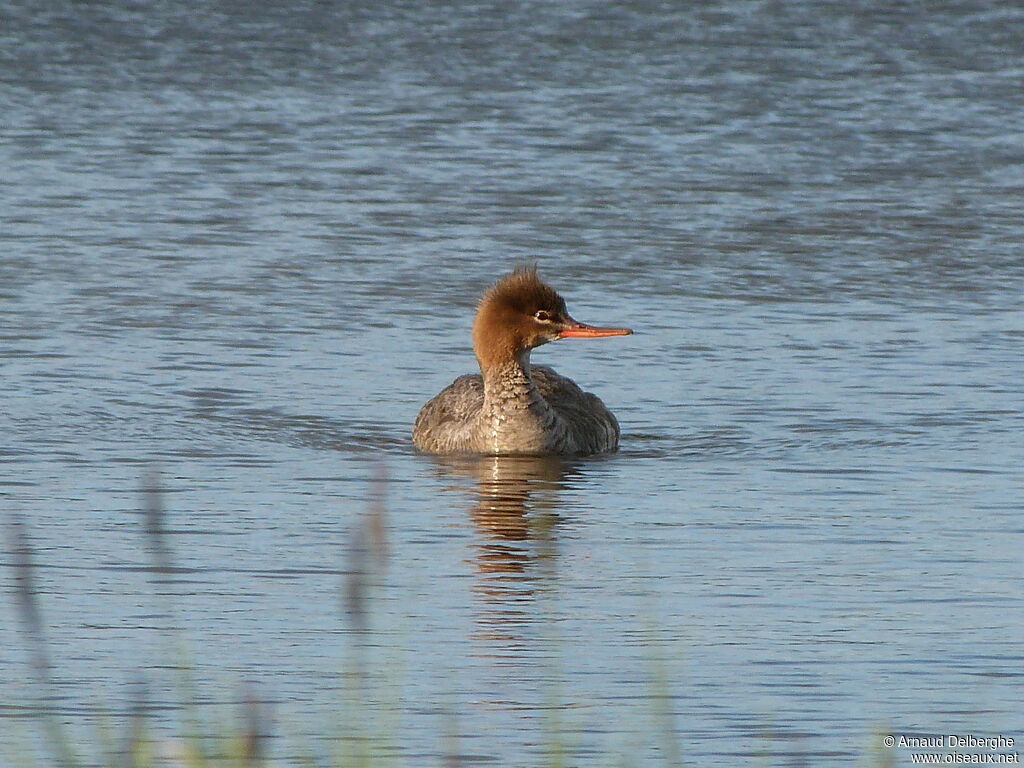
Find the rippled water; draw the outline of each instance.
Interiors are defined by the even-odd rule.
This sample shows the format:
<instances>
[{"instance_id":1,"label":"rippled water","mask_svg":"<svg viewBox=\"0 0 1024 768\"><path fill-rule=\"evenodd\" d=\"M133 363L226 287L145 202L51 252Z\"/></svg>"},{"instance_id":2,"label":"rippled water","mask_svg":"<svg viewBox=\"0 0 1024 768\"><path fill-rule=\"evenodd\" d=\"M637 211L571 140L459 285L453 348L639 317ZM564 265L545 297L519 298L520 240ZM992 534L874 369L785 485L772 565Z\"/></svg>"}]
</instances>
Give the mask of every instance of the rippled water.
<instances>
[{"instance_id":1,"label":"rippled water","mask_svg":"<svg viewBox=\"0 0 1024 768\"><path fill-rule=\"evenodd\" d=\"M1022 385L1024 13L1011 5L725 2L694 8L651 3L467 4L455 7L298 4L14 3L0 11L0 276L4 508L21 514L31 533L58 687L52 705L81 741L93 740L101 709L125 713L140 686L168 724L178 717L167 630L184 626L204 713L227 720L246 680L272 713L277 758L328 750L339 720L380 723L402 764L435 764L452 751L466 764L535 765L560 748L572 765L672 762L671 731L689 764L847 764L873 755L881 732L1003 734L1022 739ZM547 346L533 356L600 394L624 426L621 452L592 460L437 460L415 454L407 436L419 405L474 364L468 337L475 298L499 273L534 260L580 320L634 326L637 336ZM35 701L26 639L18 631L11 578L0 601L0 748L19 751ZM379 486L385 472L387 564L369 593L366 634L355 633L342 596L354 528ZM177 572L154 586L138 491L151 466L160 469ZM354 655L367 663L370 690L354 712L337 713Z\"/></svg>"}]
</instances>

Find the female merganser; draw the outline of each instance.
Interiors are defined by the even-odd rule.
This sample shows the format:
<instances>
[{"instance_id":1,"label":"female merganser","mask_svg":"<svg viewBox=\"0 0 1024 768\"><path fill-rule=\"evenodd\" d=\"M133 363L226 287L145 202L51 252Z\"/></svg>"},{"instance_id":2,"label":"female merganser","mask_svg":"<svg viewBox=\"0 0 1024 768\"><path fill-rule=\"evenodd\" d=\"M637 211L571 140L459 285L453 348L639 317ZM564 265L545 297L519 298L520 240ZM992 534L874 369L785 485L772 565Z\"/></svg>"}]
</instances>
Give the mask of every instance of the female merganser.
<instances>
[{"instance_id":1,"label":"female merganser","mask_svg":"<svg viewBox=\"0 0 1024 768\"><path fill-rule=\"evenodd\" d=\"M415 444L421 451L437 454L534 455L551 454L591 454L616 450L620 432L616 419L597 396L583 391L572 381L546 366L531 366L529 358L531 349L558 339L631 335L628 328L600 328L577 322L567 312L563 298L539 278L535 268L519 268L499 280L481 297L473 328L474 351L483 375L462 375L424 406L416 418L412 436Z\"/></svg>"}]
</instances>

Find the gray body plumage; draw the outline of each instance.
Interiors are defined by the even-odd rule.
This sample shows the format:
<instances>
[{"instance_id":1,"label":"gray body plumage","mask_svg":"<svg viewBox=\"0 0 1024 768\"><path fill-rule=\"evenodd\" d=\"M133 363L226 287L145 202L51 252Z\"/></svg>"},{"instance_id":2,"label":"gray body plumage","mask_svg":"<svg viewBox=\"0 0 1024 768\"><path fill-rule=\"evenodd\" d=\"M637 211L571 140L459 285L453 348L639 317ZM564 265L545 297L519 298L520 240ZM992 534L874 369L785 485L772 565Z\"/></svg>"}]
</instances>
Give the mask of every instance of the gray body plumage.
<instances>
[{"instance_id":1,"label":"gray body plumage","mask_svg":"<svg viewBox=\"0 0 1024 768\"><path fill-rule=\"evenodd\" d=\"M584 455L613 451L618 447L620 430L616 419L597 396L584 391L572 381L546 366L532 366L525 355L496 370L488 371L487 384L479 374L461 376L422 407L414 424L413 441L422 451L438 454L481 454L512 455L573 454Z\"/></svg>"}]
</instances>

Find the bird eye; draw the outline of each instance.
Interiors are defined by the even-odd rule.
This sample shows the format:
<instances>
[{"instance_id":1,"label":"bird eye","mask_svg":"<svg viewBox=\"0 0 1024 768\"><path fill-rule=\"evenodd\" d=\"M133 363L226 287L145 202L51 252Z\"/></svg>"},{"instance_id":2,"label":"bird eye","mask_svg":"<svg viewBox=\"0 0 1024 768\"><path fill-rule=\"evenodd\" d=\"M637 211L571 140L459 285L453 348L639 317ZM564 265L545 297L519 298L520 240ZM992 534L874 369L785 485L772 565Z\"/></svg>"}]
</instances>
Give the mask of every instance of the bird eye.
<instances>
[{"instance_id":1,"label":"bird eye","mask_svg":"<svg viewBox=\"0 0 1024 768\"><path fill-rule=\"evenodd\" d=\"M541 322L550 322L551 318L550 313L544 310L539 310L534 315L535 319Z\"/></svg>"}]
</instances>

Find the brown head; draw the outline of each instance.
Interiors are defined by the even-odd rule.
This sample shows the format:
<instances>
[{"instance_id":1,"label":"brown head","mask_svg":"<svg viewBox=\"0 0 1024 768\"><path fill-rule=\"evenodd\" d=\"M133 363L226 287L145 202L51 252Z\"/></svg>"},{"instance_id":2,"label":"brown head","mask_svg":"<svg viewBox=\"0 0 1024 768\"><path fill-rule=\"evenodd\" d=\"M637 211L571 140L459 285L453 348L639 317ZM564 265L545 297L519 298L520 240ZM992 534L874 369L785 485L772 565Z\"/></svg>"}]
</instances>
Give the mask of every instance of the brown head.
<instances>
[{"instance_id":1,"label":"brown head","mask_svg":"<svg viewBox=\"0 0 1024 768\"><path fill-rule=\"evenodd\" d=\"M559 294L539 278L535 269L521 267L498 280L483 296L479 304L473 328L474 350L482 369L517 358L524 352L548 342L564 338L580 338L627 335L633 332L626 328L600 328L577 322L567 312L565 302Z\"/></svg>"}]
</instances>

